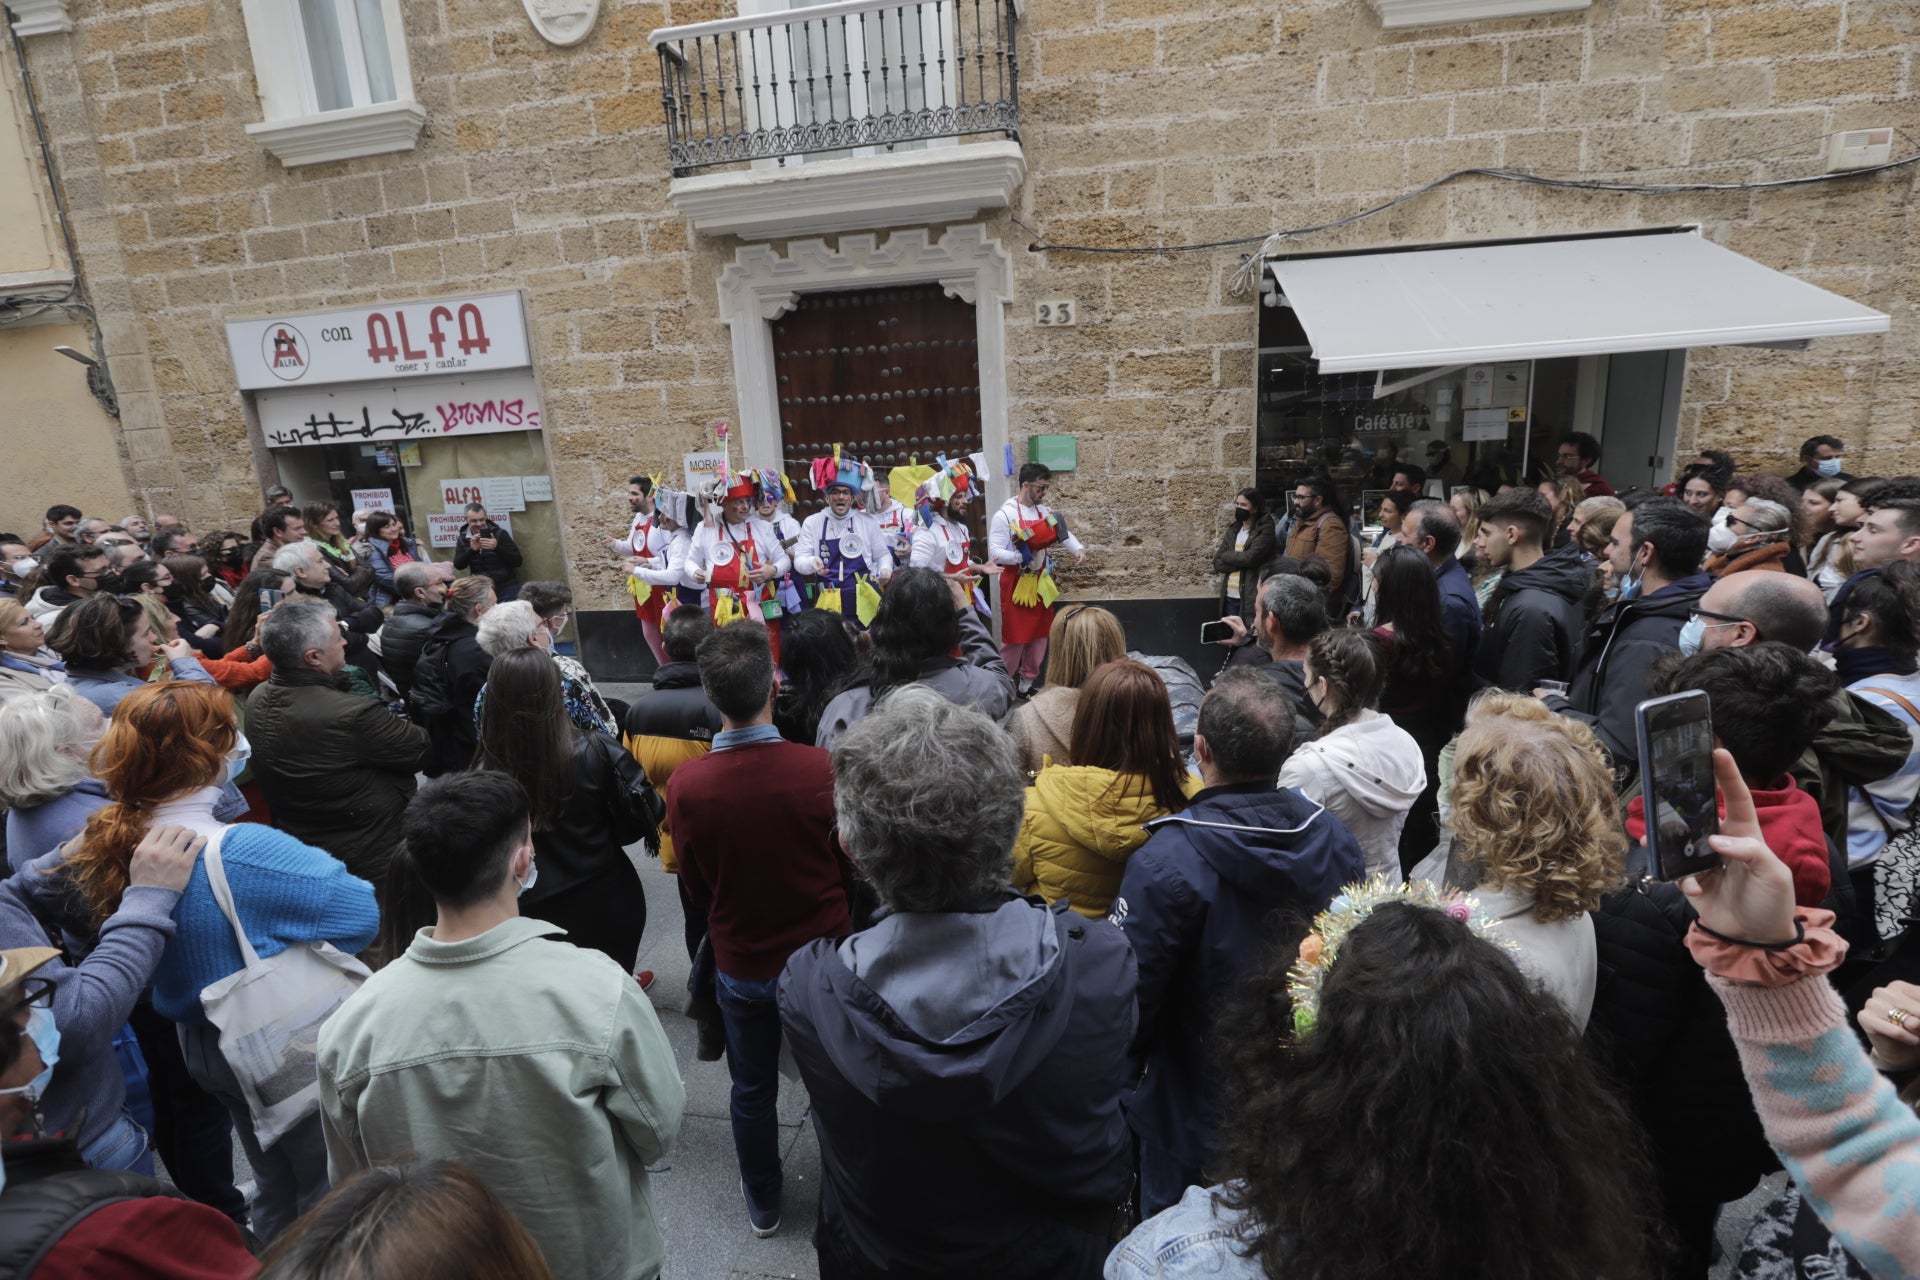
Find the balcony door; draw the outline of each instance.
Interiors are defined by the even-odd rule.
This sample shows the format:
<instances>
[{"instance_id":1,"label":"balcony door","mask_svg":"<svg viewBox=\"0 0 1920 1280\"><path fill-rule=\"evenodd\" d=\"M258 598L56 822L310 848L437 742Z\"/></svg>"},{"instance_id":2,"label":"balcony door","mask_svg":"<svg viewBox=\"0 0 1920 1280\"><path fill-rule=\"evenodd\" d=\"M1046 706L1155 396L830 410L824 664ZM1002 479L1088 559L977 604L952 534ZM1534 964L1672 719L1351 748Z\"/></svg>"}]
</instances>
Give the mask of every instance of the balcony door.
<instances>
[{"instance_id":1,"label":"balcony door","mask_svg":"<svg viewBox=\"0 0 1920 1280\"><path fill-rule=\"evenodd\" d=\"M824 507L823 497L811 489L807 468L815 457L828 455L836 443L854 458L871 464L883 485L889 469L918 460L930 466L939 454L954 458L983 451L976 306L949 296L938 283L891 288L801 294L794 309L771 324L784 466L799 499L795 515L801 518ZM968 517L976 540L983 535L985 515L977 502Z\"/></svg>"},{"instance_id":2,"label":"balcony door","mask_svg":"<svg viewBox=\"0 0 1920 1280\"><path fill-rule=\"evenodd\" d=\"M926 0L823 19L807 19L803 11L833 0L741 0L741 15L798 13L797 20L744 33L743 63L738 72L748 128L842 131L855 121L939 111L956 101L957 0ZM873 155L879 152L956 145L957 138L911 139L886 144L805 151L752 162L756 168L771 168L791 163Z\"/></svg>"}]
</instances>

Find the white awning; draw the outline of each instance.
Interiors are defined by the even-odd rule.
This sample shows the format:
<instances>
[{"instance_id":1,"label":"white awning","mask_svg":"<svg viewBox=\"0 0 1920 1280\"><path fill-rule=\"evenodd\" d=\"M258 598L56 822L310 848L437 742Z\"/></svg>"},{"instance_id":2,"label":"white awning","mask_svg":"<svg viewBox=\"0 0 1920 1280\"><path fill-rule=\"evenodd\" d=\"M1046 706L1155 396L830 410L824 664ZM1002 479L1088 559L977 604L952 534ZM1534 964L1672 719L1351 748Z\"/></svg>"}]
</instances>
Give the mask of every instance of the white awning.
<instances>
[{"instance_id":1,"label":"white awning","mask_svg":"<svg viewBox=\"0 0 1920 1280\"><path fill-rule=\"evenodd\" d=\"M1689 231L1273 260L1268 267L1303 325L1322 373L1353 372L1726 345L1797 343L1816 338L1886 332L1889 316L1753 261Z\"/></svg>"}]
</instances>

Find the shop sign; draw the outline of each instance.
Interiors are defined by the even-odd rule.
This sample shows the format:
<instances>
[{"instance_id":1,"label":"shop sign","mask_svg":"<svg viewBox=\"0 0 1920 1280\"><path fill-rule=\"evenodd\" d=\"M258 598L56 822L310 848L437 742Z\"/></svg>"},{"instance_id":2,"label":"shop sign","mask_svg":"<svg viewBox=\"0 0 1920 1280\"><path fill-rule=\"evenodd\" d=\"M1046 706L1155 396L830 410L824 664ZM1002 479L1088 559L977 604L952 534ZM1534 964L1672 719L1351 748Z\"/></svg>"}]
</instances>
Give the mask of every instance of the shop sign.
<instances>
[{"instance_id":1,"label":"shop sign","mask_svg":"<svg viewBox=\"0 0 1920 1280\"><path fill-rule=\"evenodd\" d=\"M291 385L309 386L521 368L532 364L520 294L510 292L473 297L388 304L227 323L227 338L239 388L266 391Z\"/></svg>"},{"instance_id":2,"label":"shop sign","mask_svg":"<svg viewBox=\"0 0 1920 1280\"><path fill-rule=\"evenodd\" d=\"M542 429L542 408L535 379L528 372L471 378L446 378L385 385L349 384L260 393L256 400L262 432L269 447L388 441L412 441Z\"/></svg>"},{"instance_id":3,"label":"shop sign","mask_svg":"<svg viewBox=\"0 0 1920 1280\"><path fill-rule=\"evenodd\" d=\"M430 545L436 548L456 548L458 536L465 523L464 512L443 514L427 514L424 518L429 536ZM506 514L489 510L489 518L511 536L511 517Z\"/></svg>"},{"instance_id":4,"label":"shop sign","mask_svg":"<svg viewBox=\"0 0 1920 1280\"><path fill-rule=\"evenodd\" d=\"M441 481L441 493L444 510L448 513L462 513L470 503L478 502L485 506L489 513L525 511L525 501L520 476L453 478Z\"/></svg>"}]
</instances>

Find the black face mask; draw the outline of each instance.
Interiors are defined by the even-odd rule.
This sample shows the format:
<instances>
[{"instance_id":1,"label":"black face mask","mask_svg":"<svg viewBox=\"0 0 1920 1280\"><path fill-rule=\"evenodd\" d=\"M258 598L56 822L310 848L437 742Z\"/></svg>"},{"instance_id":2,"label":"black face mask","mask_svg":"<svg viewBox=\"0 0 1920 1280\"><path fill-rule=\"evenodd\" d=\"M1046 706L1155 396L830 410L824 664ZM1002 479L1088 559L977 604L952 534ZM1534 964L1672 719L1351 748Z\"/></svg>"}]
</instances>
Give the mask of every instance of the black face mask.
<instances>
[{"instance_id":1,"label":"black face mask","mask_svg":"<svg viewBox=\"0 0 1920 1280\"><path fill-rule=\"evenodd\" d=\"M1236 506L1233 510L1233 518L1238 523L1247 523L1252 517L1252 512L1247 509Z\"/></svg>"},{"instance_id":2,"label":"black face mask","mask_svg":"<svg viewBox=\"0 0 1920 1280\"><path fill-rule=\"evenodd\" d=\"M125 593L126 586L124 576L117 571L98 575L96 579L96 592L114 595L120 595Z\"/></svg>"},{"instance_id":3,"label":"black face mask","mask_svg":"<svg viewBox=\"0 0 1920 1280\"><path fill-rule=\"evenodd\" d=\"M245 560L243 548L237 546L226 550L221 555L222 562L229 566L240 566Z\"/></svg>"}]
</instances>

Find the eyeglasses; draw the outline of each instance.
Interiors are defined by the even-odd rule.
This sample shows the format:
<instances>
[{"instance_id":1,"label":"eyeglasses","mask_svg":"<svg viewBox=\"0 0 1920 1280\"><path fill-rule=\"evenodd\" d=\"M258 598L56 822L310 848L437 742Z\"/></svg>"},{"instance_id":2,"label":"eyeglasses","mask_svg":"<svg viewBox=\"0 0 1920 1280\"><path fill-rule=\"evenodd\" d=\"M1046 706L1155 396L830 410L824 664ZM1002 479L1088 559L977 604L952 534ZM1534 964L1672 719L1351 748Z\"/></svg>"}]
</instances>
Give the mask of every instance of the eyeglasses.
<instances>
[{"instance_id":1,"label":"eyeglasses","mask_svg":"<svg viewBox=\"0 0 1920 1280\"><path fill-rule=\"evenodd\" d=\"M1751 621L1745 618L1702 609L1696 609L1689 614L1689 622L1711 619L1715 620L1709 625L1731 625Z\"/></svg>"},{"instance_id":2,"label":"eyeglasses","mask_svg":"<svg viewBox=\"0 0 1920 1280\"><path fill-rule=\"evenodd\" d=\"M55 985L51 979L43 978L28 978L21 983L18 990L20 994L13 1007L15 1011L22 1008L52 1008Z\"/></svg>"}]
</instances>

